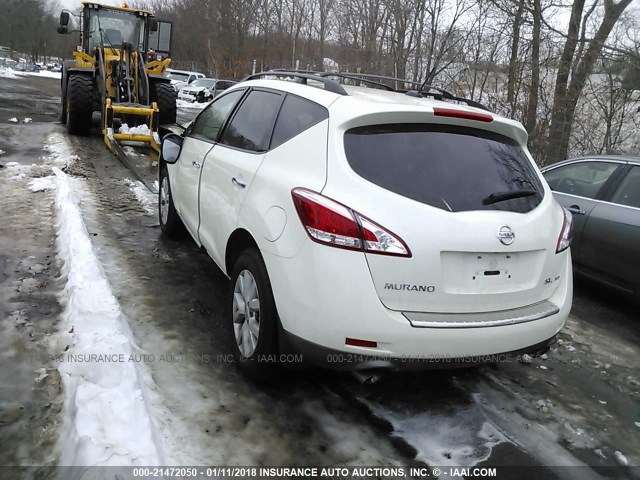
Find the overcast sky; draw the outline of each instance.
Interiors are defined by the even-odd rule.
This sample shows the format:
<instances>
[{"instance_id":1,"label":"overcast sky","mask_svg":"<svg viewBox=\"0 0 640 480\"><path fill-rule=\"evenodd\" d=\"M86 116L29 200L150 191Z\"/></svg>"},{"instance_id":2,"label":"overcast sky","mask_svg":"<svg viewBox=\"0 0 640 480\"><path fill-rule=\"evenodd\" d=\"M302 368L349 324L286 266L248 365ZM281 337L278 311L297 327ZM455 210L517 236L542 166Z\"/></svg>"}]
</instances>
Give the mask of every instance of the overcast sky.
<instances>
[{"instance_id":1,"label":"overcast sky","mask_svg":"<svg viewBox=\"0 0 640 480\"><path fill-rule=\"evenodd\" d=\"M79 9L82 0L57 0L62 8L66 8L71 10L75 10ZM123 0L100 0L96 3L116 5L121 5L123 2Z\"/></svg>"}]
</instances>

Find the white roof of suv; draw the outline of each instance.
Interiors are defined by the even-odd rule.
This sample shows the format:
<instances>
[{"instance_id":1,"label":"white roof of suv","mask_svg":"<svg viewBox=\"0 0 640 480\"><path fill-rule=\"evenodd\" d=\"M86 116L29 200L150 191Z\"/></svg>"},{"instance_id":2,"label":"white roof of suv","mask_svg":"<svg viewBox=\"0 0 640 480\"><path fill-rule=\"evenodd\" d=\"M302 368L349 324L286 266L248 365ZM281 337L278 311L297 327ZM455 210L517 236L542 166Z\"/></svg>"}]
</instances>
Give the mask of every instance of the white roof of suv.
<instances>
[{"instance_id":1,"label":"white roof of suv","mask_svg":"<svg viewBox=\"0 0 640 480\"><path fill-rule=\"evenodd\" d=\"M316 89L315 80L308 79L309 85L290 80L271 77L239 82L235 87L255 87L274 88L306 98L325 107L344 119L356 116L400 110L404 112L412 111L417 113L424 112L433 113L433 108L451 109L475 114L490 115L493 120L490 125L485 124L482 128L511 137L523 144L527 142L527 132L520 123L497 114L474 106L470 106L463 103L409 95L401 91L392 91L375 88L346 85L340 85L347 95L342 94L323 88L319 78ZM438 122L443 123L456 123L445 117L439 117ZM269 71L263 74L268 75Z\"/></svg>"}]
</instances>

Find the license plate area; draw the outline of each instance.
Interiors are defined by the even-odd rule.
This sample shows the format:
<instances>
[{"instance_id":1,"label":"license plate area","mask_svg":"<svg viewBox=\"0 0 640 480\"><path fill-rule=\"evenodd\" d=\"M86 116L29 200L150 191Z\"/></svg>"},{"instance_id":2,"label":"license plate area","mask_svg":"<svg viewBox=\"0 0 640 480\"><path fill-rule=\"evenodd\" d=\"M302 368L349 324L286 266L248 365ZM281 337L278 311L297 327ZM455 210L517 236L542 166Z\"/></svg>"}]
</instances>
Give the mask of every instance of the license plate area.
<instances>
[{"instance_id":1,"label":"license plate area","mask_svg":"<svg viewBox=\"0 0 640 480\"><path fill-rule=\"evenodd\" d=\"M540 259L543 251L505 253L485 252L472 253L468 252L441 252L443 275L443 285L445 292L454 294L467 293L502 293L526 289L535 286L541 265Z\"/></svg>"}]
</instances>

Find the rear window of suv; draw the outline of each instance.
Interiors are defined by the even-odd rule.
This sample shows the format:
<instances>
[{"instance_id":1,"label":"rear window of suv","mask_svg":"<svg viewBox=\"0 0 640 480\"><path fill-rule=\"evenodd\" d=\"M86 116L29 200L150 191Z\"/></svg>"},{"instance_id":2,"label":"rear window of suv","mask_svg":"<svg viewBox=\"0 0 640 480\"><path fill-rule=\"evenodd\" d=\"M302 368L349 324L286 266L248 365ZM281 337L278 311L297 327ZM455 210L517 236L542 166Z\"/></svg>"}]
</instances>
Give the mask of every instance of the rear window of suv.
<instances>
[{"instance_id":1,"label":"rear window of suv","mask_svg":"<svg viewBox=\"0 0 640 480\"><path fill-rule=\"evenodd\" d=\"M476 210L499 210L525 213L539 205L543 197L543 187L531 163L520 145L510 138L494 133L469 128L429 124L395 124L360 127L351 129L345 133L344 142L346 155L351 168L363 178L392 192L434 207L453 212Z\"/></svg>"}]
</instances>

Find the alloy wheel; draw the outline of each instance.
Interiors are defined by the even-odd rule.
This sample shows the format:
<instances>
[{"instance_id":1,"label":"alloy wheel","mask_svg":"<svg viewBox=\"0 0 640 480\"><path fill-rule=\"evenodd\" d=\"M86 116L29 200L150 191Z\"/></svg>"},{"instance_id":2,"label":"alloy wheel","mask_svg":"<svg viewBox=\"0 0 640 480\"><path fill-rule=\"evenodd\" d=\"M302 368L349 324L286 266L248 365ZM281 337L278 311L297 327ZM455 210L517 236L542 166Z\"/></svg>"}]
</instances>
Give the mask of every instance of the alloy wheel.
<instances>
[{"instance_id":1,"label":"alloy wheel","mask_svg":"<svg viewBox=\"0 0 640 480\"><path fill-rule=\"evenodd\" d=\"M254 353L258 343L260 324L260 304L259 295L255 278L249 270L242 270L236 280L234 288L233 303L233 324L236 343L241 354L247 359Z\"/></svg>"}]
</instances>

